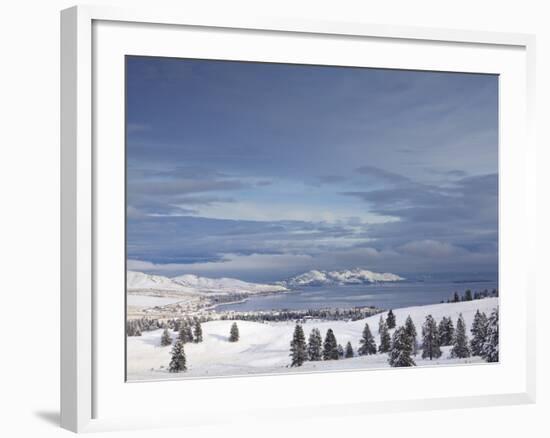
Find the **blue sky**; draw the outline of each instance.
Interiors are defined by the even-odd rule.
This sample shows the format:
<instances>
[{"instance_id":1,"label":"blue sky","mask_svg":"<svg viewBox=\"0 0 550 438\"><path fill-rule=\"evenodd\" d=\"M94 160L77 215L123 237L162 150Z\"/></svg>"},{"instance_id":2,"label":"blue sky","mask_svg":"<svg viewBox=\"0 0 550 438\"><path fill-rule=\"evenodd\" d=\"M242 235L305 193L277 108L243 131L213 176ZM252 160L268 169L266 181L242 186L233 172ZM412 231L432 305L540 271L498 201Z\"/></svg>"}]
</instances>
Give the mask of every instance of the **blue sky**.
<instances>
[{"instance_id":1,"label":"blue sky","mask_svg":"<svg viewBox=\"0 0 550 438\"><path fill-rule=\"evenodd\" d=\"M213 277L228 276L253 281L274 281L312 269L343 269L357 267L401 274L427 273L496 274L498 254L498 77L486 75L139 57L127 57L127 244L128 268L170 276L189 273Z\"/></svg>"}]
</instances>

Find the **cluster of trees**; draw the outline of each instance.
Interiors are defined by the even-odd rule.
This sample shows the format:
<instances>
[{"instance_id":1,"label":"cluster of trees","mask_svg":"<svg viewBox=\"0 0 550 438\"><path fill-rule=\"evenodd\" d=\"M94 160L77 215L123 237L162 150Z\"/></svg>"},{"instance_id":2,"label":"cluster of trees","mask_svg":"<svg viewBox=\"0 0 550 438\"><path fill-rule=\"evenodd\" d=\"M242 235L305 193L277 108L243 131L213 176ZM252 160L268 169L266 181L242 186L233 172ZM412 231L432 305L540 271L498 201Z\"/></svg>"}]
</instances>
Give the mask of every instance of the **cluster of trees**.
<instances>
[{"instance_id":1,"label":"cluster of trees","mask_svg":"<svg viewBox=\"0 0 550 438\"><path fill-rule=\"evenodd\" d=\"M472 291L469 289L467 289L462 296L458 292L454 292L452 299L447 300L448 303L454 303L464 301L469 301L481 299L491 297L498 297L498 290L494 288L491 292L487 289L481 291L477 291L472 294Z\"/></svg>"},{"instance_id":2,"label":"cluster of trees","mask_svg":"<svg viewBox=\"0 0 550 438\"><path fill-rule=\"evenodd\" d=\"M307 343L303 330L302 325L298 323L295 328L292 340L290 346L291 366L300 366L306 361L335 360L354 357L355 353L351 342L347 343L345 349L338 343L332 329L327 330L324 341L319 330L316 327L311 330ZM396 328L396 323L395 316L391 308L386 317L380 316L379 328L380 344L378 348L376 342L367 322L364 327L357 351L357 355L370 355L379 352L384 353L389 352L392 344L389 329ZM408 320L412 325L412 321L409 316Z\"/></svg>"},{"instance_id":3,"label":"cluster of trees","mask_svg":"<svg viewBox=\"0 0 550 438\"><path fill-rule=\"evenodd\" d=\"M489 319L484 312L476 311L470 332L473 339L469 340L464 319L460 313L455 329L452 319L448 317L443 317L438 325L432 315L427 316L422 328L422 358L433 360L442 356L441 346L452 346L450 353L450 358L466 358L472 356L480 356L488 362L498 362L499 343L498 330L498 309L494 309ZM414 353L416 346L416 339L412 336L410 343Z\"/></svg>"},{"instance_id":4,"label":"cluster of trees","mask_svg":"<svg viewBox=\"0 0 550 438\"><path fill-rule=\"evenodd\" d=\"M200 322L201 321L197 319L191 322L185 320L180 323L175 331L179 332L178 338L183 344L188 343L199 343L203 341L202 327ZM165 327L163 332L161 336L161 346L167 346L172 344L172 339L168 330L168 327Z\"/></svg>"},{"instance_id":5,"label":"cluster of trees","mask_svg":"<svg viewBox=\"0 0 550 438\"><path fill-rule=\"evenodd\" d=\"M126 323L126 330L127 336L141 336L143 331L149 331L156 330L160 328L165 328L166 324L157 319L145 318L139 318L141 319L129 320Z\"/></svg>"},{"instance_id":6,"label":"cluster of trees","mask_svg":"<svg viewBox=\"0 0 550 438\"><path fill-rule=\"evenodd\" d=\"M423 325L421 335L422 358L433 360L442 356L441 346L452 346L450 353L450 358L466 358L472 356L480 356L490 363L498 361L499 342L498 337L498 309L495 309L489 318L484 313L477 311L470 331L472 336L471 342L468 338L466 326L462 315L460 314L455 328L452 319L444 316L438 324L431 314L427 316ZM404 326L398 328L394 331L388 353L388 360L391 366L415 366L414 358L419 348L416 329L409 315Z\"/></svg>"},{"instance_id":7,"label":"cluster of trees","mask_svg":"<svg viewBox=\"0 0 550 438\"><path fill-rule=\"evenodd\" d=\"M439 323L430 314L426 317L421 333L421 342L418 341L418 333L411 317L407 317L404 325L396 328L395 316L390 309L386 318L380 316L378 331L380 339L378 347L367 322L364 327L357 352L360 356L381 353L388 353L388 363L393 367L401 367L416 366L414 358L421 348L423 359L436 359L442 356L441 346L451 346L450 358L466 358L472 356L480 356L490 363L498 361L499 346L498 325L498 308L488 317L478 310L475 315L471 330L472 340L468 339L466 325L460 313L455 327L450 317L443 317ZM337 341L332 329L328 329L323 342L319 329L313 328L307 341L301 324L297 324L290 345L291 366L301 366L306 361L334 360L353 357L355 354L351 342L347 343L345 350ZM390 328L395 328L391 337L389 332Z\"/></svg>"},{"instance_id":8,"label":"cluster of trees","mask_svg":"<svg viewBox=\"0 0 550 438\"><path fill-rule=\"evenodd\" d=\"M379 312L379 310L370 306L365 307L358 307L347 309L317 309L295 310L285 310L274 312L264 312L260 311L256 312L234 313L222 314L220 317L221 320L238 320L258 322L277 322L292 321L303 322L309 319L334 320L349 320L354 321L366 318Z\"/></svg>"},{"instance_id":9,"label":"cluster of trees","mask_svg":"<svg viewBox=\"0 0 550 438\"><path fill-rule=\"evenodd\" d=\"M188 325L195 327L201 323L211 320L209 318L195 316L191 318L168 319L164 321L157 319L144 317L139 319L129 320L126 323L126 330L127 336L141 336L143 332L167 328L179 333L180 327Z\"/></svg>"},{"instance_id":10,"label":"cluster of trees","mask_svg":"<svg viewBox=\"0 0 550 438\"><path fill-rule=\"evenodd\" d=\"M177 328L178 335L178 339L182 341L183 344L188 343L199 343L203 341L202 327L200 321L197 319L191 323L186 321L182 322ZM165 327L163 332L161 336L161 346L167 346L172 344L172 339L168 330L168 327Z\"/></svg>"},{"instance_id":11,"label":"cluster of trees","mask_svg":"<svg viewBox=\"0 0 550 438\"><path fill-rule=\"evenodd\" d=\"M195 319L193 327L185 321L180 324L178 337L175 342L171 351L171 360L169 364L168 371L174 373L185 372L187 369L184 345L189 342L198 343L203 341L202 329L200 321L201 320ZM237 342L240 336L237 324L234 322L231 327L230 330L229 342ZM168 328L165 328L161 337L161 345L165 346L173 344L169 333Z\"/></svg>"},{"instance_id":12,"label":"cluster of trees","mask_svg":"<svg viewBox=\"0 0 550 438\"><path fill-rule=\"evenodd\" d=\"M326 333L324 341L319 330L316 327L311 330L307 343L304 332L301 324L297 324L294 331L293 338L290 345L291 366L301 366L306 361L337 360L346 357L353 357L354 353L350 342L348 342L345 349L338 343L334 334L333 330L329 328Z\"/></svg>"},{"instance_id":13,"label":"cluster of trees","mask_svg":"<svg viewBox=\"0 0 550 438\"><path fill-rule=\"evenodd\" d=\"M191 342L195 343L199 343L203 341L202 329L201 324L199 319L195 319L192 324L186 320L182 320L177 328L178 328L178 336L173 346L171 353L171 360L169 366L169 372L175 373L178 372L183 372L187 370L184 345ZM167 346L172 344L172 340L168 331L166 326L161 337L161 346Z\"/></svg>"}]
</instances>

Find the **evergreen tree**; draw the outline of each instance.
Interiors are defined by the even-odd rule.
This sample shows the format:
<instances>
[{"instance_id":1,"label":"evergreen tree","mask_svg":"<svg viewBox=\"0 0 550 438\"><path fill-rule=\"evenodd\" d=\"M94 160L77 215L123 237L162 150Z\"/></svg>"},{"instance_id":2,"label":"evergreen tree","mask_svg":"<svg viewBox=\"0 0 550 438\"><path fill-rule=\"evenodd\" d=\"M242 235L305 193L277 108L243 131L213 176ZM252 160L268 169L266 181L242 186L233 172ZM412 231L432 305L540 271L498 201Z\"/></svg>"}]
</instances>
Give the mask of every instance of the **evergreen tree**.
<instances>
[{"instance_id":1,"label":"evergreen tree","mask_svg":"<svg viewBox=\"0 0 550 438\"><path fill-rule=\"evenodd\" d=\"M193 333L193 329L190 323L188 322L187 321L184 328L186 333L187 342L193 342L194 340Z\"/></svg>"},{"instance_id":2,"label":"evergreen tree","mask_svg":"<svg viewBox=\"0 0 550 438\"><path fill-rule=\"evenodd\" d=\"M350 358L354 357L354 352L352 347L351 342L348 341L347 346L346 344L345 355L346 358Z\"/></svg>"},{"instance_id":3,"label":"evergreen tree","mask_svg":"<svg viewBox=\"0 0 550 438\"><path fill-rule=\"evenodd\" d=\"M482 352L482 348L487 336L487 326L488 320L486 314L477 310L472 324L471 331L472 338L470 344L472 356L481 356Z\"/></svg>"},{"instance_id":4,"label":"evergreen tree","mask_svg":"<svg viewBox=\"0 0 550 438\"><path fill-rule=\"evenodd\" d=\"M465 358L470 357L471 353L468 340L466 333L466 326L462 314L460 314L457 321L457 325L454 339L453 343L453 347L451 351L451 358Z\"/></svg>"},{"instance_id":5,"label":"evergreen tree","mask_svg":"<svg viewBox=\"0 0 550 438\"><path fill-rule=\"evenodd\" d=\"M360 346L358 350L358 355L367 355L376 354L377 348L373 335L371 333L368 323L366 323L362 333L362 337L360 341Z\"/></svg>"},{"instance_id":6,"label":"evergreen tree","mask_svg":"<svg viewBox=\"0 0 550 438\"><path fill-rule=\"evenodd\" d=\"M410 336L409 336L405 327L399 327L394 331L392 338L391 348L389 352L388 359L390 366L395 367L408 367L416 365L411 355L412 353L412 342Z\"/></svg>"},{"instance_id":7,"label":"evergreen tree","mask_svg":"<svg viewBox=\"0 0 550 438\"><path fill-rule=\"evenodd\" d=\"M343 348L341 344L338 344L337 349L338 353L338 357L340 358L344 358L345 353Z\"/></svg>"},{"instance_id":8,"label":"evergreen tree","mask_svg":"<svg viewBox=\"0 0 550 438\"><path fill-rule=\"evenodd\" d=\"M231 327L230 329L230 333L229 342L237 342L239 339L239 330L236 322L234 322Z\"/></svg>"},{"instance_id":9,"label":"evergreen tree","mask_svg":"<svg viewBox=\"0 0 550 438\"><path fill-rule=\"evenodd\" d=\"M464 300L467 301L472 301L472 293L470 289L469 289L465 291L465 295Z\"/></svg>"},{"instance_id":10,"label":"evergreen tree","mask_svg":"<svg viewBox=\"0 0 550 438\"><path fill-rule=\"evenodd\" d=\"M498 308L493 310L493 311L488 319L487 326L487 332L485 341L482 346L481 357L488 362L499 362L499 321Z\"/></svg>"},{"instance_id":11,"label":"evergreen tree","mask_svg":"<svg viewBox=\"0 0 550 438\"><path fill-rule=\"evenodd\" d=\"M323 360L338 360L339 358L338 348L338 344L332 329L329 328L327 331L323 347Z\"/></svg>"},{"instance_id":12,"label":"evergreen tree","mask_svg":"<svg viewBox=\"0 0 550 438\"><path fill-rule=\"evenodd\" d=\"M460 301L460 300L459 296L457 292L454 292L453 301L454 303L455 301L455 303Z\"/></svg>"},{"instance_id":13,"label":"evergreen tree","mask_svg":"<svg viewBox=\"0 0 550 438\"><path fill-rule=\"evenodd\" d=\"M323 341L320 332L317 328L313 328L309 336L307 350L308 348L308 356L310 361L318 361L322 360L322 347Z\"/></svg>"},{"instance_id":14,"label":"evergreen tree","mask_svg":"<svg viewBox=\"0 0 550 438\"><path fill-rule=\"evenodd\" d=\"M171 338L167 328L165 328L162 334L161 339L161 346L167 346L172 344L172 338Z\"/></svg>"},{"instance_id":15,"label":"evergreen tree","mask_svg":"<svg viewBox=\"0 0 550 438\"><path fill-rule=\"evenodd\" d=\"M443 317L440 322L438 328L439 337L441 346L445 346L452 345L454 338L455 329L451 317Z\"/></svg>"},{"instance_id":16,"label":"evergreen tree","mask_svg":"<svg viewBox=\"0 0 550 438\"><path fill-rule=\"evenodd\" d=\"M406 333L410 340L411 344L411 350L413 355L417 354L418 345L417 340L417 331L415 326L409 314L408 316L404 326Z\"/></svg>"},{"instance_id":17,"label":"evergreen tree","mask_svg":"<svg viewBox=\"0 0 550 438\"><path fill-rule=\"evenodd\" d=\"M178 339L180 339L184 344L193 341L193 338L191 328L187 323L186 321L182 321L179 326L179 334Z\"/></svg>"},{"instance_id":18,"label":"evergreen tree","mask_svg":"<svg viewBox=\"0 0 550 438\"><path fill-rule=\"evenodd\" d=\"M396 320L392 310L390 309L387 315L386 322L386 324L388 329L392 329L396 327Z\"/></svg>"},{"instance_id":19,"label":"evergreen tree","mask_svg":"<svg viewBox=\"0 0 550 438\"><path fill-rule=\"evenodd\" d=\"M423 351L422 354L422 358L428 358L431 360L434 358L439 358L442 354L440 347L438 331L436 322L432 316L433 315L428 315L422 328L422 335L423 339L422 346Z\"/></svg>"},{"instance_id":20,"label":"evergreen tree","mask_svg":"<svg viewBox=\"0 0 550 438\"><path fill-rule=\"evenodd\" d=\"M382 323L380 334L380 342L378 350L380 353L384 353L388 352L391 346L391 340L389 332L387 326L385 322Z\"/></svg>"},{"instance_id":21,"label":"evergreen tree","mask_svg":"<svg viewBox=\"0 0 550 438\"><path fill-rule=\"evenodd\" d=\"M184 343L181 338L178 338L173 347L171 352L172 356L169 366L169 372L175 373L185 371L187 370L186 363L186 358L184 350Z\"/></svg>"},{"instance_id":22,"label":"evergreen tree","mask_svg":"<svg viewBox=\"0 0 550 438\"><path fill-rule=\"evenodd\" d=\"M382 315L381 315L379 319L378 328L378 334L381 334L382 330L383 330L383 326L386 324L384 319ZM387 326L386 327L387 329Z\"/></svg>"},{"instance_id":23,"label":"evergreen tree","mask_svg":"<svg viewBox=\"0 0 550 438\"><path fill-rule=\"evenodd\" d=\"M292 359L291 364L292 367L297 366L301 366L307 359L307 350L304 332L301 325L297 324L295 328L293 338L290 344L290 349L291 353L290 355Z\"/></svg>"},{"instance_id":24,"label":"evergreen tree","mask_svg":"<svg viewBox=\"0 0 550 438\"><path fill-rule=\"evenodd\" d=\"M200 319L196 319L194 323L194 329L193 333L194 337L194 341L195 343L199 343L203 341L203 337L201 324L199 320Z\"/></svg>"}]
</instances>

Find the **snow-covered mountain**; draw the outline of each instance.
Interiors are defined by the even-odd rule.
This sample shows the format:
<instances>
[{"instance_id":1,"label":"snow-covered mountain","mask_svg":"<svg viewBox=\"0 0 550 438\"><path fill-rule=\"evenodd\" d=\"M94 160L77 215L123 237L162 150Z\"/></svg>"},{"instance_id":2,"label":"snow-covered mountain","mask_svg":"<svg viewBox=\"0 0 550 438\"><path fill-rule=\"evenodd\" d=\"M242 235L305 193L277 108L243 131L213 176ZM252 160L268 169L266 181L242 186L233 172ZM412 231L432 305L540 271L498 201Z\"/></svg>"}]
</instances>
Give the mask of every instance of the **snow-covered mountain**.
<instances>
[{"instance_id":1,"label":"snow-covered mountain","mask_svg":"<svg viewBox=\"0 0 550 438\"><path fill-rule=\"evenodd\" d=\"M175 292L184 294L235 293L252 294L270 292L282 292L288 290L282 285L262 284L245 282L237 279L227 278L221 278L213 279L189 274L172 278L133 271L127 271L127 288L129 292L148 291L160 291Z\"/></svg>"},{"instance_id":2,"label":"snow-covered mountain","mask_svg":"<svg viewBox=\"0 0 550 438\"><path fill-rule=\"evenodd\" d=\"M194 293L195 291L180 284L165 276L153 275L135 271L127 271L127 291L169 291L185 293Z\"/></svg>"},{"instance_id":3,"label":"snow-covered mountain","mask_svg":"<svg viewBox=\"0 0 550 438\"><path fill-rule=\"evenodd\" d=\"M172 281L183 286L195 289L200 291L217 292L247 293L249 294L265 292L282 292L288 289L281 285L263 284L246 282L241 280L230 278L217 278L215 279L197 276L197 275L188 274L172 278Z\"/></svg>"},{"instance_id":4,"label":"snow-covered mountain","mask_svg":"<svg viewBox=\"0 0 550 438\"><path fill-rule=\"evenodd\" d=\"M405 279L393 273L378 273L363 269L357 268L351 270L329 271L312 270L279 283L288 287L315 286L330 285L370 284L369 283L401 281Z\"/></svg>"}]
</instances>

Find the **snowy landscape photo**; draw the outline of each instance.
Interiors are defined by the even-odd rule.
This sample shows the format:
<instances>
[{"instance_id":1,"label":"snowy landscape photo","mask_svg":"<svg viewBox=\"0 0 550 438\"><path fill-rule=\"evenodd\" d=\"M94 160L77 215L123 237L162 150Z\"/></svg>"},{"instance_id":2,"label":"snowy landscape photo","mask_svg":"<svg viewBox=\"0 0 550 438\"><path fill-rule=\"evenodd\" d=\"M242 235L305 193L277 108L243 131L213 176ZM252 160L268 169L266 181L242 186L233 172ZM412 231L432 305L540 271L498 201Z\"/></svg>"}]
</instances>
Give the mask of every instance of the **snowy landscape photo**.
<instances>
[{"instance_id":1,"label":"snowy landscape photo","mask_svg":"<svg viewBox=\"0 0 550 438\"><path fill-rule=\"evenodd\" d=\"M461 366L499 363L498 172L498 76L485 74L132 56L126 58L126 380L137 381L432 366Z\"/></svg>"}]
</instances>

